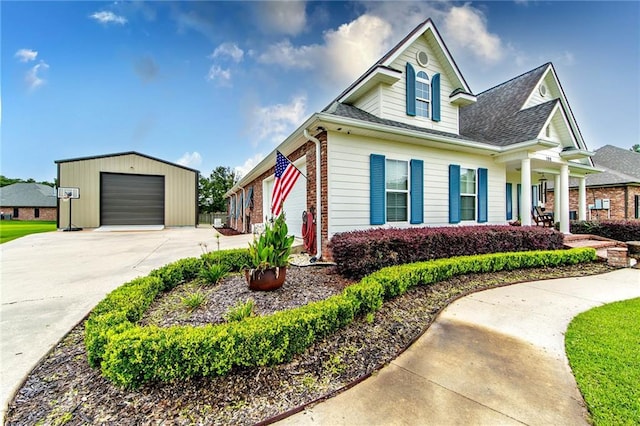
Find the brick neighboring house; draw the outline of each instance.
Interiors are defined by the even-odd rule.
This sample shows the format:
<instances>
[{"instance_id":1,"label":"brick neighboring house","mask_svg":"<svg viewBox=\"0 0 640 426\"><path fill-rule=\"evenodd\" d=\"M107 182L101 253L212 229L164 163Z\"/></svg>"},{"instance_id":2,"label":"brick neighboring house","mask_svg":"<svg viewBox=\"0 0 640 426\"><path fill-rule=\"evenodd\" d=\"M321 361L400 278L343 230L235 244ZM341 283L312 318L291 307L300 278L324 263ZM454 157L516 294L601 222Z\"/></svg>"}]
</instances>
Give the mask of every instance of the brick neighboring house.
<instances>
[{"instance_id":1,"label":"brick neighboring house","mask_svg":"<svg viewBox=\"0 0 640 426\"><path fill-rule=\"evenodd\" d=\"M55 221L57 216L57 196L54 188L47 185L35 183L17 183L0 188L0 211L5 219L9 217L14 220L32 220Z\"/></svg>"},{"instance_id":2,"label":"brick neighboring house","mask_svg":"<svg viewBox=\"0 0 640 426\"><path fill-rule=\"evenodd\" d=\"M592 159L596 168L602 169L603 173L588 175L586 179L587 209L587 219L594 220L611 220L640 219L640 153L610 145L606 145L596 150ZM578 179L570 179L570 189L569 193L570 199L570 211L578 211ZM554 206L554 195L553 186L551 182L547 191L546 207Z\"/></svg>"},{"instance_id":3,"label":"brick neighboring house","mask_svg":"<svg viewBox=\"0 0 640 426\"><path fill-rule=\"evenodd\" d=\"M298 179L283 206L290 233L299 236L310 231L302 225L306 211L315 211L316 251L318 257L330 257L328 242L337 233L374 228L493 224L503 224L520 217L523 226L532 226L531 209L539 193L533 190L544 176L557 176L559 205L556 216L562 232L569 233L569 177L579 179L580 217L586 218L585 176L598 172L590 158L592 153L583 139L553 65L547 63L476 95L471 90L432 21L427 18L321 111L313 114L275 148L290 159L305 177ZM276 154L275 149L225 194L229 201L229 226L241 232L258 231L269 217L275 178L274 170Z\"/></svg>"}]
</instances>

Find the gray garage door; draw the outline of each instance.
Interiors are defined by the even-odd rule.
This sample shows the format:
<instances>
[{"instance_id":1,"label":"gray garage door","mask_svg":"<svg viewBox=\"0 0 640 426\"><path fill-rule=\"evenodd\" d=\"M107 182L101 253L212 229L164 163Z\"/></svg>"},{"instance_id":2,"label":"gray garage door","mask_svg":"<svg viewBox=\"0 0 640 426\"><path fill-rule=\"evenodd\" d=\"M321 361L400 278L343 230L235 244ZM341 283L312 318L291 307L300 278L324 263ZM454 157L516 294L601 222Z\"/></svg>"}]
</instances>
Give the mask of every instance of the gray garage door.
<instances>
[{"instance_id":1,"label":"gray garage door","mask_svg":"<svg viewBox=\"0 0 640 426\"><path fill-rule=\"evenodd\" d=\"M125 174L101 173L101 225L164 225L164 176L137 175Z\"/></svg>"}]
</instances>

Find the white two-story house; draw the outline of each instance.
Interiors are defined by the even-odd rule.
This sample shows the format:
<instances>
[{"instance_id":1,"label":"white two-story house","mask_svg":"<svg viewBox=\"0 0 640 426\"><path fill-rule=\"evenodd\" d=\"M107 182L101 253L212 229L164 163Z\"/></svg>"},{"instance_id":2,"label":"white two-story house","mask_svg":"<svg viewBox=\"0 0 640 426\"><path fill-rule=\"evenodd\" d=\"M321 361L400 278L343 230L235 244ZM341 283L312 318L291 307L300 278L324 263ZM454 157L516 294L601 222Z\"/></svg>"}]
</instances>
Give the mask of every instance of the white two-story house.
<instances>
[{"instance_id":1,"label":"white two-story house","mask_svg":"<svg viewBox=\"0 0 640 426\"><path fill-rule=\"evenodd\" d=\"M246 233L270 216L276 150L287 156L307 178L300 178L284 204L284 208L291 233L301 236L302 212L313 209L318 230L317 249L320 255L327 250L327 242L335 233L379 227L402 227L486 224L503 224L520 218L523 227L532 224L532 207L544 202L546 181L552 179L559 189L552 205L545 205L546 209L553 212L562 232L569 233L569 177L577 178L579 183L579 219L586 218L585 176L596 171L552 64L548 63L479 94L473 94L432 21L428 19L416 28L321 111L312 115L229 191L230 226Z\"/></svg>"}]
</instances>

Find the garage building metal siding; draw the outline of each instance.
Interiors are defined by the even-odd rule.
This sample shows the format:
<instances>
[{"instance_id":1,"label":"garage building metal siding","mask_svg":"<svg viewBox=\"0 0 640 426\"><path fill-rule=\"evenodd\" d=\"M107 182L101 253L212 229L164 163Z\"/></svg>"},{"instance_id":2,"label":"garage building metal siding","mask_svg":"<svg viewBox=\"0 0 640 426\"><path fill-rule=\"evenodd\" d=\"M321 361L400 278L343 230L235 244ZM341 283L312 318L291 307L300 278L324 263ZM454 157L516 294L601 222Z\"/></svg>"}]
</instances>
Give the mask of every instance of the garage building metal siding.
<instances>
[{"instance_id":1,"label":"garage building metal siding","mask_svg":"<svg viewBox=\"0 0 640 426\"><path fill-rule=\"evenodd\" d=\"M80 187L80 199L71 201L72 205L72 222L74 226L89 228L95 228L101 226L101 177L103 173L133 175L164 176L164 226L195 226L197 218L197 189L198 171L133 152L119 154L55 161L58 165L58 182L61 187ZM67 226L69 202L59 202L59 227Z\"/></svg>"}]
</instances>

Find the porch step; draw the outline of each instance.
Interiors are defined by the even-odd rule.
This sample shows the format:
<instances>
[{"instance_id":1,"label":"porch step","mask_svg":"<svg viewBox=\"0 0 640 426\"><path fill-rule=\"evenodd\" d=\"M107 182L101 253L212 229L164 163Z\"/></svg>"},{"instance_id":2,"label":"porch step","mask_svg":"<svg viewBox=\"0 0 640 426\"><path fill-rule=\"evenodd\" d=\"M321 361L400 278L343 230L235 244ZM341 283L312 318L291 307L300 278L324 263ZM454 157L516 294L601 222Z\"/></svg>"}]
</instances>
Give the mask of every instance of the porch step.
<instances>
[{"instance_id":1,"label":"porch step","mask_svg":"<svg viewBox=\"0 0 640 426\"><path fill-rule=\"evenodd\" d=\"M586 234L571 234L564 236L564 246L568 248L589 247L596 249L597 256L603 259L607 259L607 249L614 247L626 247L626 244L613 240L598 236Z\"/></svg>"}]
</instances>

